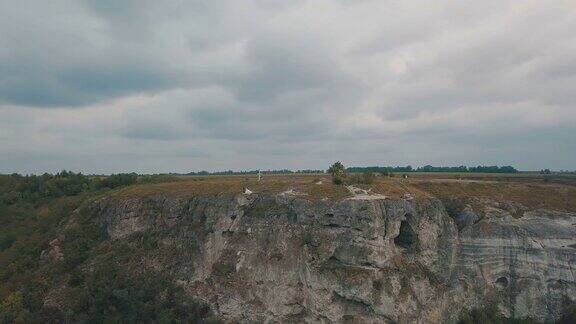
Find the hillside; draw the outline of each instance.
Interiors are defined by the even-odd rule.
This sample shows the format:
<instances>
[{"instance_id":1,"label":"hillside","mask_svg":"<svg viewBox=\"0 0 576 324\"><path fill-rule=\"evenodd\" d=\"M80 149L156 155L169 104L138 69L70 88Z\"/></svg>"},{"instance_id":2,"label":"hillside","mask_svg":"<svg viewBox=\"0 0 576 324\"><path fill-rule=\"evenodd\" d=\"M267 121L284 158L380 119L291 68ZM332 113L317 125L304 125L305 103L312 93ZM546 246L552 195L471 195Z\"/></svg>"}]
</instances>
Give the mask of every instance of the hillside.
<instances>
[{"instance_id":1,"label":"hillside","mask_svg":"<svg viewBox=\"0 0 576 324\"><path fill-rule=\"evenodd\" d=\"M165 182L140 181L112 188L86 189L55 197L4 199L0 205L0 319L5 322L104 322L223 321L338 322L457 322L460 318L475 319L473 309L491 310L491 315L551 322L565 316L576 293L576 281L572 270L576 259L576 189L571 178L547 180L539 176L514 178L503 175L413 175L407 179L378 177L373 184L356 185L356 189L333 185L326 175L265 176L259 183L254 176L179 177ZM14 192L3 179L3 198ZM253 193L244 194L245 187Z\"/></svg>"}]
</instances>

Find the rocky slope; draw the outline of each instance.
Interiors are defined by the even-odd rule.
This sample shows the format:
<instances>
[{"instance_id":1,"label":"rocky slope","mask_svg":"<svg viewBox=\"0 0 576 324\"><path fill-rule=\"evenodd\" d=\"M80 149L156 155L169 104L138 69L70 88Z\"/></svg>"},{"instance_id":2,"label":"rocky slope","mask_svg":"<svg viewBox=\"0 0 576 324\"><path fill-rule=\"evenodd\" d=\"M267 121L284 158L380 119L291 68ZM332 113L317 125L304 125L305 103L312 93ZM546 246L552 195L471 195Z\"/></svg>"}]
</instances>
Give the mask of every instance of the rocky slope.
<instances>
[{"instance_id":1,"label":"rocky slope","mask_svg":"<svg viewBox=\"0 0 576 324\"><path fill-rule=\"evenodd\" d=\"M488 200L474 199L462 202L448 214L442 201L432 198L392 198L364 193L347 199L315 201L294 190L279 194L259 193L231 195L155 195L144 197L121 197L107 196L85 206L84 210L107 234L109 240L138 242L148 235L160 242L135 265L163 273L185 289L188 294L207 303L217 317L230 322L311 322L422 323L455 322L462 312L490 301L495 302L504 314L518 318L530 317L542 321L558 319L565 299L576 299L576 214L539 210L527 210L519 205L501 204Z\"/></svg>"},{"instance_id":2,"label":"rocky slope","mask_svg":"<svg viewBox=\"0 0 576 324\"><path fill-rule=\"evenodd\" d=\"M192 297L207 303L217 317L229 322L286 322L445 323L456 322L462 313L489 302L495 302L500 311L510 317L552 321L561 316L563 302L576 299L576 214L543 210L529 210L520 204L500 203L485 199L470 199L458 202L458 208L449 205L450 215L446 212L445 203L435 198L393 198L362 192L348 199L316 201L293 190L279 194L261 193L230 195L162 195L125 197L107 196L87 205L83 210L106 234L111 243L130 242L144 248L146 240L156 242L136 263L127 266L127 271L146 269L161 273L180 286ZM60 254L57 242L44 254L44 258ZM50 301L57 300L66 287L61 287L50 295Z\"/></svg>"}]
</instances>

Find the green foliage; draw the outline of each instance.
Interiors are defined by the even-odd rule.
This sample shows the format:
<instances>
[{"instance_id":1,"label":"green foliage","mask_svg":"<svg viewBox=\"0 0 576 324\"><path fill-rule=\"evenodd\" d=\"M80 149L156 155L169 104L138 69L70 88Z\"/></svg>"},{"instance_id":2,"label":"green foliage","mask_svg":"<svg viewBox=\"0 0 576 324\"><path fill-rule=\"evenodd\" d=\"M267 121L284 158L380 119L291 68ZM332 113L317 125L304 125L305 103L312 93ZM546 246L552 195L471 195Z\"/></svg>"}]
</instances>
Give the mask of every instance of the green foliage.
<instances>
[{"instance_id":1,"label":"green foliage","mask_svg":"<svg viewBox=\"0 0 576 324\"><path fill-rule=\"evenodd\" d=\"M64 170L54 175L46 173L40 176L34 175L29 175L23 176L18 174L14 174L6 176L0 175L0 211L7 206L15 205L19 203L30 203L36 205L53 198L75 196L85 192L104 189L111 189L134 184L138 181L138 175L134 173L126 174L117 174L106 177L90 177L85 175ZM167 177L145 176L146 181L153 182L160 182L167 181Z\"/></svg>"},{"instance_id":2,"label":"green foliage","mask_svg":"<svg viewBox=\"0 0 576 324\"><path fill-rule=\"evenodd\" d=\"M376 166L366 167L350 167L346 169L346 171L354 173L368 172L379 173L383 174L381 173L403 172L409 172L416 171L412 168L413 167L409 165L407 166L385 167Z\"/></svg>"},{"instance_id":3,"label":"green foliage","mask_svg":"<svg viewBox=\"0 0 576 324\"><path fill-rule=\"evenodd\" d=\"M159 174L155 175L146 175L138 177L137 182L139 184L160 183L173 182L178 181L177 177L170 175Z\"/></svg>"},{"instance_id":4,"label":"green foliage","mask_svg":"<svg viewBox=\"0 0 576 324\"><path fill-rule=\"evenodd\" d=\"M344 175L346 171L346 170L343 164L339 161L335 163L328 169L328 174L329 172L332 176L339 175Z\"/></svg>"},{"instance_id":5,"label":"green foliage","mask_svg":"<svg viewBox=\"0 0 576 324\"><path fill-rule=\"evenodd\" d=\"M94 180L95 186L98 189L107 188L112 189L124 186L135 184L137 182L138 176L136 173L122 173L120 174L114 174L107 177L101 178L97 178Z\"/></svg>"},{"instance_id":6,"label":"green foliage","mask_svg":"<svg viewBox=\"0 0 576 324\"><path fill-rule=\"evenodd\" d=\"M353 167L347 168L347 172L374 172L384 174L382 173L403 172L455 172L460 173L464 172L477 173L516 173L519 171L511 166L479 166L473 167L461 166L451 167L441 166L439 167L428 165L416 168L409 165L408 166L384 167L377 166L369 167Z\"/></svg>"},{"instance_id":7,"label":"green foliage","mask_svg":"<svg viewBox=\"0 0 576 324\"><path fill-rule=\"evenodd\" d=\"M150 252L158 248L156 238L146 233L136 247L129 249L123 244L104 245L106 236L100 225L93 221L93 213L86 207L80 208L83 202L106 190L141 182L169 182L169 177L149 176L138 178L137 174L123 174L106 177L90 177L77 173L63 171L55 175L25 176L15 174L7 176L0 175L0 323L71 322L204 322L210 312L208 308L191 300L165 276L141 271L135 274L129 266L120 266L119 259L128 264L128 259L143 248ZM44 306L47 292L63 282L69 283L64 306L69 308L61 310ZM52 249L50 242L58 237L57 245L64 259L47 263L40 258L41 252ZM105 263L96 262L94 271L87 271L86 267L94 257L106 256Z\"/></svg>"},{"instance_id":8,"label":"green foliage","mask_svg":"<svg viewBox=\"0 0 576 324\"><path fill-rule=\"evenodd\" d=\"M12 205L22 201L37 203L44 198L51 198L76 195L89 188L89 178L79 173L63 171L54 175L48 174L44 174L40 176L32 175L24 176L17 174L13 174L9 176L0 176L0 202L6 205Z\"/></svg>"},{"instance_id":9,"label":"green foliage","mask_svg":"<svg viewBox=\"0 0 576 324\"><path fill-rule=\"evenodd\" d=\"M280 170L251 170L235 171L231 170L211 172L206 171L192 172L187 173L186 175L198 176L219 175L256 175L260 172L262 175L283 174L319 174L323 173L323 170L311 170L313 169L295 170L282 169Z\"/></svg>"},{"instance_id":10,"label":"green foliage","mask_svg":"<svg viewBox=\"0 0 576 324\"><path fill-rule=\"evenodd\" d=\"M337 185L343 185L344 183L344 178L340 176L333 176L332 179L333 183Z\"/></svg>"},{"instance_id":11,"label":"green foliage","mask_svg":"<svg viewBox=\"0 0 576 324\"><path fill-rule=\"evenodd\" d=\"M13 233L1 233L0 236L0 252L12 246L13 243L15 242L16 238Z\"/></svg>"},{"instance_id":12,"label":"green foliage","mask_svg":"<svg viewBox=\"0 0 576 324\"><path fill-rule=\"evenodd\" d=\"M333 183L337 185L341 185L343 184L346 177L347 176L345 166L339 161L335 163L328 169L328 173L332 174L332 179Z\"/></svg>"},{"instance_id":13,"label":"green foliage","mask_svg":"<svg viewBox=\"0 0 576 324\"><path fill-rule=\"evenodd\" d=\"M62 246L64 257L62 265L64 271L69 271L74 269L88 258L90 250L99 242L104 239L104 234L99 227L88 219L81 219L80 224L69 228L65 232L65 239Z\"/></svg>"},{"instance_id":14,"label":"green foliage","mask_svg":"<svg viewBox=\"0 0 576 324\"><path fill-rule=\"evenodd\" d=\"M31 316L30 312L26 309L25 304L24 297L22 293L18 291L9 295L9 296L0 303L0 323L26 323L31 321Z\"/></svg>"},{"instance_id":15,"label":"green foliage","mask_svg":"<svg viewBox=\"0 0 576 324\"><path fill-rule=\"evenodd\" d=\"M136 274L125 271L110 258L97 265L96 269L86 275L80 287L80 292L72 309L77 319L85 319L92 323L107 323L111 322L138 323L148 322L179 323L197 322L210 318L210 311L208 307L187 298L181 288L177 287L160 273L146 272Z\"/></svg>"},{"instance_id":16,"label":"green foliage","mask_svg":"<svg viewBox=\"0 0 576 324\"><path fill-rule=\"evenodd\" d=\"M394 173L391 171L385 170L383 171L379 171L380 175L384 177L394 177Z\"/></svg>"},{"instance_id":17,"label":"green foliage","mask_svg":"<svg viewBox=\"0 0 576 324\"><path fill-rule=\"evenodd\" d=\"M81 203L86 197L80 196L45 199L36 206L30 202L22 201L12 205L1 208L0 219L0 298L8 293L7 289L12 285L16 285L26 281L28 276L39 267L40 253L48 247L48 243L58 235L59 227Z\"/></svg>"},{"instance_id":18,"label":"green foliage","mask_svg":"<svg viewBox=\"0 0 576 324\"><path fill-rule=\"evenodd\" d=\"M332 175L332 179L333 183L337 185L350 184L372 184L375 180L375 175L373 171L367 170L360 174L353 174L349 176L347 171L357 168L350 168L346 169L344 165L339 161L330 166L327 172Z\"/></svg>"},{"instance_id":19,"label":"green foliage","mask_svg":"<svg viewBox=\"0 0 576 324\"><path fill-rule=\"evenodd\" d=\"M376 178L375 174L371 172L364 172L361 174L354 174L348 178L347 183L350 184L365 184L370 185L368 184L373 184Z\"/></svg>"}]
</instances>

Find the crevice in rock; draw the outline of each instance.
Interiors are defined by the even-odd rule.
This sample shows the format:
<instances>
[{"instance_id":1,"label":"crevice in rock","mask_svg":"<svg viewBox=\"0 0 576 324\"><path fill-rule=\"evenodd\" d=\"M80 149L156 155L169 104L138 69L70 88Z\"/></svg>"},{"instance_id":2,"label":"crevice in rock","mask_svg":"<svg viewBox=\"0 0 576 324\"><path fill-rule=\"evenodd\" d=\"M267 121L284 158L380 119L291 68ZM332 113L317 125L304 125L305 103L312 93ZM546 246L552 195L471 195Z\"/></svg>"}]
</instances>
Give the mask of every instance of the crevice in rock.
<instances>
[{"instance_id":1,"label":"crevice in rock","mask_svg":"<svg viewBox=\"0 0 576 324\"><path fill-rule=\"evenodd\" d=\"M383 289L383 284L381 280L376 280L372 282L372 286L374 290L378 291L382 291Z\"/></svg>"},{"instance_id":2,"label":"crevice in rock","mask_svg":"<svg viewBox=\"0 0 576 324\"><path fill-rule=\"evenodd\" d=\"M341 262L338 258L333 255L328 258L328 262L336 262L341 263Z\"/></svg>"},{"instance_id":3,"label":"crevice in rock","mask_svg":"<svg viewBox=\"0 0 576 324\"><path fill-rule=\"evenodd\" d=\"M346 307L346 312L350 314L373 314L374 312L373 306L365 301L358 299L345 296L335 291L333 292L332 301L341 304Z\"/></svg>"},{"instance_id":4,"label":"crevice in rock","mask_svg":"<svg viewBox=\"0 0 576 324\"><path fill-rule=\"evenodd\" d=\"M496 280L495 285L500 288L505 288L507 287L509 283L508 278L504 277L500 277Z\"/></svg>"},{"instance_id":5,"label":"crevice in rock","mask_svg":"<svg viewBox=\"0 0 576 324\"><path fill-rule=\"evenodd\" d=\"M346 225L342 225L334 223L327 223L329 224L324 224L321 226L332 228L350 228L350 226Z\"/></svg>"},{"instance_id":6,"label":"crevice in rock","mask_svg":"<svg viewBox=\"0 0 576 324\"><path fill-rule=\"evenodd\" d=\"M394 238L394 243L398 246L405 249L409 249L413 247L417 240L417 235L414 231L409 223L405 220L401 222L399 233L398 236Z\"/></svg>"}]
</instances>

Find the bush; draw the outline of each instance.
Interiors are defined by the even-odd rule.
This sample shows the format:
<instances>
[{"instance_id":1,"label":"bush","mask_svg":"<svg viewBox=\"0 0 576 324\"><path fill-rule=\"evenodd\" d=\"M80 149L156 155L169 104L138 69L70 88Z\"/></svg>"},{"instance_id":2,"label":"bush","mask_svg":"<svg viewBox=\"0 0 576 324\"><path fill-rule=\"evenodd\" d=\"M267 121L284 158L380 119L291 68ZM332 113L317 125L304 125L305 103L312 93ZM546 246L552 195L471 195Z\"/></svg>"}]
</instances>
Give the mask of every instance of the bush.
<instances>
[{"instance_id":1,"label":"bush","mask_svg":"<svg viewBox=\"0 0 576 324\"><path fill-rule=\"evenodd\" d=\"M4 233L0 233L0 252L12 246L16 239L16 238L13 234L9 233L3 234Z\"/></svg>"},{"instance_id":2,"label":"bush","mask_svg":"<svg viewBox=\"0 0 576 324\"><path fill-rule=\"evenodd\" d=\"M0 176L0 202L8 205L12 205L22 201L36 203L45 198L51 198L77 195L88 188L90 180L87 176L77 173L66 171L65 170L54 175L48 174L44 174L40 176L32 175L23 176L18 174L13 174L9 176Z\"/></svg>"},{"instance_id":3,"label":"bush","mask_svg":"<svg viewBox=\"0 0 576 324\"><path fill-rule=\"evenodd\" d=\"M332 180L334 184L340 185L344 183L344 179L347 177L346 170L343 164L339 161L335 163L328 169L328 171L332 176Z\"/></svg>"},{"instance_id":4,"label":"bush","mask_svg":"<svg viewBox=\"0 0 576 324\"><path fill-rule=\"evenodd\" d=\"M31 321L31 317L29 311L25 307L25 303L24 298L22 293L18 291L9 295L5 300L1 301L0 306L0 323L26 323Z\"/></svg>"},{"instance_id":5,"label":"bush","mask_svg":"<svg viewBox=\"0 0 576 324\"><path fill-rule=\"evenodd\" d=\"M150 322L157 323L186 323L199 322L206 319L211 315L208 307L186 297L182 289L177 287L162 274L147 271L139 274L135 274L120 268L114 260L110 259L99 264L95 270L87 275L81 286L79 295L73 308L76 319L85 318L91 323L108 323L113 322L122 323L146 323Z\"/></svg>"},{"instance_id":6,"label":"bush","mask_svg":"<svg viewBox=\"0 0 576 324\"><path fill-rule=\"evenodd\" d=\"M344 179L342 177L338 176L334 176L333 175L332 180L335 185L340 185L344 184Z\"/></svg>"},{"instance_id":7,"label":"bush","mask_svg":"<svg viewBox=\"0 0 576 324\"><path fill-rule=\"evenodd\" d=\"M354 174L348 178L347 184L351 184L367 184L365 185L373 184L376 178L375 174L371 172L365 172L361 174Z\"/></svg>"},{"instance_id":8,"label":"bush","mask_svg":"<svg viewBox=\"0 0 576 324\"><path fill-rule=\"evenodd\" d=\"M137 183L138 175L135 173L123 173L119 174L113 174L107 177L101 178L95 180L95 187L98 189L108 188L113 189L118 187L131 185Z\"/></svg>"}]
</instances>

